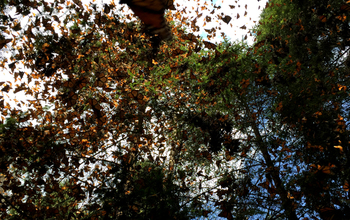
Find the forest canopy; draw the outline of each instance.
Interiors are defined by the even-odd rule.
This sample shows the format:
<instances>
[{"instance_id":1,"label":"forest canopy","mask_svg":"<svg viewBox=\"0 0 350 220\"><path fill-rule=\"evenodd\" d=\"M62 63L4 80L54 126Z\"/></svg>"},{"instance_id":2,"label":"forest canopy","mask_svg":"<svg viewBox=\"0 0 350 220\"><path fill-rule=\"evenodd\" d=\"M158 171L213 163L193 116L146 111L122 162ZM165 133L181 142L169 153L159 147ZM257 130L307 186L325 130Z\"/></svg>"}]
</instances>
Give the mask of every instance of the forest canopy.
<instances>
[{"instance_id":1,"label":"forest canopy","mask_svg":"<svg viewBox=\"0 0 350 220\"><path fill-rule=\"evenodd\" d=\"M230 33L220 32L221 26L247 15L247 11L234 17L218 12L221 6L207 1L194 10L189 8L178 9L177 2L157 0L132 0L106 4L86 3L79 0L63 1L1 0L0 5L0 50L3 54L0 67L7 76L5 80L0 79L0 219L193 219L203 217L214 219L221 217L227 219L350 219L349 187L350 177L349 125L350 33L349 21L350 1L336 0L272 0L267 3L256 26L248 32L255 37L254 44L228 40ZM206 39L195 34L200 19L207 23L216 22L214 28L206 30ZM23 94L30 98L26 101L14 99L14 94ZM135 14L123 14L120 7L131 8ZM221 34L223 42L214 43L209 40ZM237 1L229 7L248 8ZM151 20L146 20L145 14L153 16ZM195 17L187 15L192 10Z\"/></svg>"}]
</instances>

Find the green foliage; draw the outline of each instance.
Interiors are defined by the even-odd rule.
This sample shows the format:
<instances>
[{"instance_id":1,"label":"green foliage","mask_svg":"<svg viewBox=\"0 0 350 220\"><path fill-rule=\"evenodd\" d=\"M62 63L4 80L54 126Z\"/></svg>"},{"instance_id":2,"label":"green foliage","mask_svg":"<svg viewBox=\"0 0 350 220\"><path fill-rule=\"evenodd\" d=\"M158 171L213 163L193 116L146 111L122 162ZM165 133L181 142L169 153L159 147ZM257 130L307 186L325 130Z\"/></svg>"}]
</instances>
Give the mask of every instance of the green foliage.
<instances>
[{"instance_id":1,"label":"green foliage","mask_svg":"<svg viewBox=\"0 0 350 220\"><path fill-rule=\"evenodd\" d=\"M189 209L185 206L180 206L181 191L177 185L173 183L173 179L170 175L166 176L162 168L161 167L149 162L144 162L140 163L137 163L135 169L130 169L131 167L123 163L111 170L111 174L109 178L104 180L103 186L97 192L97 203L103 203L100 212L105 216L100 219L114 219L118 218L123 219L189 219L190 214ZM128 177L132 171L132 178Z\"/></svg>"}]
</instances>

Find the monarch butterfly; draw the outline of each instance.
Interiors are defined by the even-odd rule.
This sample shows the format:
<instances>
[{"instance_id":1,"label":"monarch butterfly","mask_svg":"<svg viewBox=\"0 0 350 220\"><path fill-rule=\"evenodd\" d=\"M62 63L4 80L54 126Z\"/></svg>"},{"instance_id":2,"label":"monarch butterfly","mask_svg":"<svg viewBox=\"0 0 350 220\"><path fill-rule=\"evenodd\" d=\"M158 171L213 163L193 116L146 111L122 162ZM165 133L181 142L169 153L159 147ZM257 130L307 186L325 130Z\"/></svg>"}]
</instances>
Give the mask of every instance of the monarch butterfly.
<instances>
[{"instance_id":1,"label":"monarch butterfly","mask_svg":"<svg viewBox=\"0 0 350 220\"><path fill-rule=\"evenodd\" d=\"M162 76L163 79L167 79L171 77L171 72L168 73ZM174 72L176 69L178 68L174 68Z\"/></svg>"},{"instance_id":2,"label":"monarch butterfly","mask_svg":"<svg viewBox=\"0 0 350 220\"><path fill-rule=\"evenodd\" d=\"M212 49L216 49L217 46L215 44L208 41L203 41L203 42L205 46L205 48Z\"/></svg>"},{"instance_id":3,"label":"monarch butterfly","mask_svg":"<svg viewBox=\"0 0 350 220\"><path fill-rule=\"evenodd\" d=\"M166 9L176 10L174 4L173 6L174 0L120 0L120 4L126 3L134 13L135 15L139 17L141 21L145 24L146 30L150 32L152 36L153 35L157 35L162 40L167 40L171 39L172 35L164 17L164 13Z\"/></svg>"},{"instance_id":4,"label":"monarch butterfly","mask_svg":"<svg viewBox=\"0 0 350 220\"><path fill-rule=\"evenodd\" d=\"M182 50L179 48L178 48L174 50L173 49L172 56L177 56L185 53L187 51Z\"/></svg>"},{"instance_id":5,"label":"monarch butterfly","mask_svg":"<svg viewBox=\"0 0 350 220\"><path fill-rule=\"evenodd\" d=\"M350 6L346 4L341 5L341 9L340 7L341 11L350 11Z\"/></svg>"},{"instance_id":6,"label":"monarch butterfly","mask_svg":"<svg viewBox=\"0 0 350 220\"><path fill-rule=\"evenodd\" d=\"M220 18L227 24L229 24L232 18L230 16L226 15L225 16L225 17Z\"/></svg>"},{"instance_id":7,"label":"monarch butterfly","mask_svg":"<svg viewBox=\"0 0 350 220\"><path fill-rule=\"evenodd\" d=\"M88 78L82 77L77 81L77 82L79 89L81 89L85 87L86 87L86 86L88 82Z\"/></svg>"},{"instance_id":8,"label":"monarch butterfly","mask_svg":"<svg viewBox=\"0 0 350 220\"><path fill-rule=\"evenodd\" d=\"M323 23L327 21L327 20L326 16L322 15L318 17L320 18L318 19L322 20L320 21L323 22Z\"/></svg>"},{"instance_id":9,"label":"monarch butterfly","mask_svg":"<svg viewBox=\"0 0 350 220\"><path fill-rule=\"evenodd\" d=\"M74 93L70 94L69 95L69 96L64 98L64 100L63 100L67 105L67 107L71 107L75 105L77 102L78 96Z\"/></svg>"},{"instance_id":10,"label":"monarch butterfly","mask_svg":"<svg viewBox=\"0 0 350 220\"><path fill-rule=\"evenodd\" d=\"M193 35L195 34L189 33L187 35L186 33L183 37L183 39L188 40L191 42L196 43L198 43L197 36Z\"/></svg>"}]
</instances>

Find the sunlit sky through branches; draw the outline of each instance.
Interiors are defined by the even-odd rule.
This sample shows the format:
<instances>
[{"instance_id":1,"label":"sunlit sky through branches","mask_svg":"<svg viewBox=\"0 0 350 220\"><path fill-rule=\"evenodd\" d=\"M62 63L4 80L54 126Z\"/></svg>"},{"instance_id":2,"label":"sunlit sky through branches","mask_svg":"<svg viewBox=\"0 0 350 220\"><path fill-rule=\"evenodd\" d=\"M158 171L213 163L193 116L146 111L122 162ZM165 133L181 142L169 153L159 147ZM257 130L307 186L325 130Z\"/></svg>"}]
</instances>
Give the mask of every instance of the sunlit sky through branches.
<instances>
[{"instance_id":1,"label":"sunlit sky through branches","mask_svg":"<svg viewBox=\"0 0 350 220\"><path fill-rule=\"evenodd\" d=\"M221 35L223 32L229 41L241 41L243 40L251 46L254 42L254 37L248 31L257 24L261 13L266 4L266 0L196 0L175 0L176 11L172 11L172 13L180 12L182 16L187 17L190 22L197 18L196 23L200 30L194 33L214 43L220 43L223 39ZM83 5L87 6L92 2L103 9L103 4L108 4L112 2L109 0L83 0ZM20 93L14 94L10 91L5 97L6 101L10 101L7 98L19 100L26 100L29 98ZM6 69L1 69L1 81L14 81L13 76L8 73ZM119 10L123 7L123 13L127 14L132 13L127 7L126 5L120 5L118 0L115 2L116 6L115 10ZM4 47L1 52L1 58L9 58L9 48ZM206 30L210 30L216 27L216 37L208 37ZM220 18L228 16L232 19L227 24ZM20 18L21 26L26 26L26 18ZM16 105L13 101L10 100L11 105ZM9 59L8 64L12 62ZM13 10L13 17L15 12L14 10ZM65 12L60 11L60 14ZM210 21L208 20L210 16Z\"/></svg>"},{"instance_id":2,"label":"sunlit sky through branches","mask_svg":"<svg viewBox=\"0 0 350 220\"><path fill-rule=\"evenodd\" d=\"M194 14L194 12L202 6L207 4L207 10L200 11L204 14L197 20L197 24L200 28L199 35L205 38L208 34L204 29L210 29L217 26L221 28L221 30L217 30L217 37L208 40L218 43L224 39L219 35L223 33L232 41L243 41L247 36L246 42L251 45L254 41L254 36L250 36L249 30L255 26L259 22L259 17L266 4L267 0L212 0L214 1L206 0L175 0L175 4L179 4L178 11L181 11L185 7L187 7L187 15ZM227 16L231 17L230 23L226 24L222 19L218 19L216 15L224 17ZM210 22L206 22L206 15L212 18ZM211 13L215 8L215 11L212 15Z\"/></svg>"}]
</instances>

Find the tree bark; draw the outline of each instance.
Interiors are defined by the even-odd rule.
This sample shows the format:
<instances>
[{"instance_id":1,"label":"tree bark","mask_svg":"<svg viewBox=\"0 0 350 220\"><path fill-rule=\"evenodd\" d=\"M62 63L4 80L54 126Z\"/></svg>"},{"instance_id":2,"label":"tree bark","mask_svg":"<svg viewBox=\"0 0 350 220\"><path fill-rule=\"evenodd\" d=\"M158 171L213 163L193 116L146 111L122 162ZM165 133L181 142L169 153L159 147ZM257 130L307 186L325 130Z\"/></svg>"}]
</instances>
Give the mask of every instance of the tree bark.
<instances>
[{"instance_id":1,"label":"tree bark","mask_svg":"<svg viewBox=\"0 0 350 220\"><path fill-rule=\"evenodd\" d=\"M267 164L269 170L271 170L270 174L271 174L272 179L274 182L276 187L276 191L279 195L282 201L282 206L286 213L286 217L290 220L296 220L300 219L298 218L293 205L292 200L288 198L288 193L285 189L282 182L281 177L280 179L278 168L274 166L274 164L269 154L267 146L264 142L256 123L255 122L253 118L249 108L246 104L245 107L249 117L250 118L252 119L251 124L254 133L256 137L258 147L262 153L264 159L266 164Z\"/></svg>"}]
</instances>

